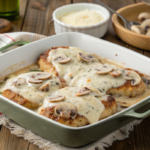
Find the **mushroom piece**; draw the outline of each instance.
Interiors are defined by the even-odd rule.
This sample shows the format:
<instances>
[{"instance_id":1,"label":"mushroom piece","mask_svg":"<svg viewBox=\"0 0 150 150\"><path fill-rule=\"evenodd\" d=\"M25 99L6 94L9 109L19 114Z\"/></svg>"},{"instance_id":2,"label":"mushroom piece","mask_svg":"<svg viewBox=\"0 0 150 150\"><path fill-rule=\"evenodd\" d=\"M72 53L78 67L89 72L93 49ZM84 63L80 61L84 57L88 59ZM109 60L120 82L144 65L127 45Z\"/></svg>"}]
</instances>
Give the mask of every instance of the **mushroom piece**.
<instances>
[{"instance_id":1,"label":"mushroom piece","mask_svg":"<svg viewBox=\"0 0 150 150\"><path fill-rule=\"evenodd\" d=\"M145 74L142 78L143 82L147 85L148 88L150 88L150 76L146 75Z\"/></svg>"},{"instance_id":2,"label":"mushroom piece","mask_svg":"<svg viewBox=\"0 0 150 150\"><path fill-rule=\"evenodd\" d=\"M81 96L89 94L91 91L90 89L86 87L82 87L76 94L76 96Z\"/></svg>"},{"instance_id":3,"label":"mushroom piece","mask_svg":"<svg viewBox=\"0 0 150 150\"><path fill-rule=\"evenodd\" d=\"M107 64L105 64L96 68L95 69L97 74L106 74L110 72L110 70L111 72L113 68L109 65Z\"/></svg>"},{"instance_id":4,"label":"mushroom piece","mask_svg":"<svg viewBox=\"0 0 150 150\"><path fill-rule=\"evenodd\" d=\"M38 89L44 92L48 92L49 90L49 85L50 87L49 83L47 83L43 85Z\"/></svg>"},{"instance_id":5,"label":"mushroom piece","mask_svg":"<svg viewBox=\"0 0 150 150\"><path fill-rule=\"evenodd\" d=\"M87 86L87 88L91 91L94 96L98 96L98 97L103 95L98 89L91 86Z\"/></svg>"},{"instance_id":6,"label":"mushroom piece","mask_svg":"<svg viewBox=\"0 0 150 150\"><path fill-rule=\"evenodd\" d=\"M65 99L65 96L59 95L53 95L47 98L47 100L51 102L56 102L61 101Z\"/></svg>"},{"instance_id":7,"label":"mushroom piece","mask_svg":"<svg viewBox=\"0 0 150 150\"><path fill-rule=\"evenodd\" d=\"M140 26L146 31L144 32L148 32L150 29L150 19L148 19L143 22L142 23Z\"/></svg>"},{"instance_id":8,"label":"mushroom piece","mask_svg":"<svg viewBox=\"0 0 150 150\"><path fill-rule=\"evenodd\" d=\"M150 30L145 34L148 36L150 36Z\"/></svg>"},{"instance_id":9,"label":"mushroom piece","mask_svg":"<svg viewBox=\"0 0 150 150\"><path fill-rule=\"evenodd\" d=\"M119 77L121 75L121 71L117 70L112 70L114 71L109 72L110 75L114 77Z\"/></svg>"},{"instance_id":10,"label":"mushroom piece","mask_svg":"<svg viewBox=\"0 0 150 150\"><path fill-rule=\"evenodd\" d=\"M61 117L67 119L71 119L69 118L75 119L75 118L77 114L77 108L74 104L66 102L60 102L62 103L58 103L55 107L55 111L54 109L56 115L60 116Z\"/></svg>"},{"instance_id":11,"label":"mushroom piece","mask_svg":"<svg viewBox=\"0 0 150 150\"><path fill-rule=\"evenodd\" d=\"M131 27L131 31L132 31L139 34L145 34L145 32L144 28L143 28L139 25L132 25Z\"/></svg>"},{"instance_id":12,"label":"mushroom piece","mask_svg":"<svg viewBox=\"0 0 150 150\"><path fill-rule=\"evenodd\" d=\"M146 12L143 12L139 14L138 19L142 22L148 19L150 19L150 13Z\"/></svg>"},{"instance_id":13,"label":"mushroom piece","mask_svg":"<svg viewBox=\"0 0 150 150\"><path fill-rule=\"evenodd\" d=\"M25 82L26 84L26 82L25 78L19 78L14 82L12 83L16 86L18 86L23 85Z\"/></svg>"},{"instance_id":14,"label":"mushroom piece","mask_svg":"<svg viewBox=\"0 0 150 150\"><path fill-rule=\"evenodd\" d=\"M79 53L78 56L80 60L81 58L81 60L86 62L90 62L94 60L94 58L91 54L83 53Z\"/></svg>"},{"instance_id":15,"label":"mushroom piece","mask_svg":"<svg viewBox=\"0 0 150 150\"><path fill-rule=\"evenodd\" d=\"M62 64L69 62L71 59L64 54L60 54L62 55L59 55L55 57L54 56L54 61L55 61Z\"/></svg>"},{"instance_id":16,"label":"mushroom piece","mask_svg":"<svg viewBox=\"0 0 150 150\"><path fill-rule=\"evenodd\" d=\"M30 77L28 80L29 83L33 83L36 84L42 83L44 81L34 78Z\"/></svg>"},{"instance_id":17,"label":"mushroom piece","mask_svg":"<svg viewBox=\"0 0 150 150\"><path fill-rule=\"evenodd\" d=\"M45 80L50 78L51 76L51 74L46 72L39 72L41 73L32 74L31 77L32 78L39 80Z\"/></svg>"},{"instance_id":18,"label":"mushroom piece","mask_svg":"<svg viewBox=\"0 0 150 150\"><path fill-rule=\"evenodd\" d=\"M128 70L124 70L124 71L123 75L126 80L131 80L131 85L136 85L140 83L141 82L141 78L138 73L134 72L136 71Z\"/></svg>"}]
</instances>

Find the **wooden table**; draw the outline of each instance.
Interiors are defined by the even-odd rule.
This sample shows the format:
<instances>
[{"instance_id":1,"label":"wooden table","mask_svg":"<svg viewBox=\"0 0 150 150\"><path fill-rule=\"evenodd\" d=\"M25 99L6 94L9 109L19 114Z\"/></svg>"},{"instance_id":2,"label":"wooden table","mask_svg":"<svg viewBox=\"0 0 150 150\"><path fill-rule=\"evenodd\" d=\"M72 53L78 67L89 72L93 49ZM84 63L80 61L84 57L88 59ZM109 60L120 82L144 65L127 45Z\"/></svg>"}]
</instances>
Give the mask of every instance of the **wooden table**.
<instances>
[{"instance_id":1,"label":"wooden table","mask_svg":"<svg viewBox=\"0 0 150 150\"><path fill-rule=\"evenodd\" d=\"M14 26L12 32L19 31L25 31L46 35L48 36L56 34L54 32L54 28L53 23L50 22L51 17L53 12L56 8L67 4L81 2L88 2L95 3L94 0L42 0L46 7L46 11L42 11L31 8L31 4L36 0L20 0L20 17L18 20L12 21ZM141 124L136 126L128 138L122 141L118 141L114 142L112 146L106 149L109 150L150 150L150 117L146 118L146 120L145 118ZM1 126L0 129L0 150L40 150L38 147L26 141L22 138L17 137L14 135L10 134L10 131L3 126ZM113 29L111 21L110 20L108 31L104 37L102 38L104 39L111 42L115 43L128 48L135 51L147 56L150 56L150 52L142 50L143 49L138 49L127 44L120 40L116 35ZM116 10L124 6L140 2L140 0L101 0L101 1L115 10Z\"/></svg>"}]
</instances>

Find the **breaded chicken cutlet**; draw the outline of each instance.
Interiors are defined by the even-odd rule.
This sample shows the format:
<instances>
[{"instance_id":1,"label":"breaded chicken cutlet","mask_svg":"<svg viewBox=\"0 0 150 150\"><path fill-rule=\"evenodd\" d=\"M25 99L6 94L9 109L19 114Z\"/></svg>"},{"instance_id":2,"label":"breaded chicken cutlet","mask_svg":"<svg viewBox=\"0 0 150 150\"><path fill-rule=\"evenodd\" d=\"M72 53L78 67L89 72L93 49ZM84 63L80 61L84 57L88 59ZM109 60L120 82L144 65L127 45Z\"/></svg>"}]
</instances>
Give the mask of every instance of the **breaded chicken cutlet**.
<instances>
[{"instance_id":1,"label":"breaded chicken cutlet","mask_svg":"<svg viewBox=\"0 0 150 150\"><path fill-rule=\"evenodd\" d=\"M63 78L69 86L84 86L89 85L94 87L98 89L100 92L112 95L124 96L129 97L134 97L144 92L146 88L145 84L141 78L141 74L131 69L126 69L120 68L116 66L107 64L101 64L98 59L94 57L94 55L88 53L81 50L77 48L67 47L60 47L58 48L56 47L46 51L42 54L40 56L38 60L38 63L42 71L53 73L61 78Z\"/></svg>"},{"instance_id":2,"label":"breaded chicken cutlet","mask_svg":"<svg viewBox=\"0 0 150 150\"><path fill-rule=\"evenodd\" d=\"M43 101L46 96L54 91L59 89L63 87L63 85L59 79L60 78L51 75L50 73L42 72L36 73L38 72L32 72L28 73L22 74L16 77L9 80L8 81L5 86L5 88L3 92L3 96L21 105L30 109L34 109L42 105L43 103Z\"/></svg>"},{"instance_id":3,"label":"breaded chicken cutlet","mask_svg":"<svg viewBox=\"0 0 150 150\"><path fill-rule=\"evenodd\" d=\"M67 87L57 91L45 98L43 105L39 110L39 114L40 114L60 123L70 126L75 127L85 126L85 125L94 123L110 116L117 112L117 107L115 99L112 97L107 95L96 98L94 93L91 93L94 91L92 91L86 87ZM99 94L99 93L100 92L96 93Z\"/></svg>"}]
</instances>

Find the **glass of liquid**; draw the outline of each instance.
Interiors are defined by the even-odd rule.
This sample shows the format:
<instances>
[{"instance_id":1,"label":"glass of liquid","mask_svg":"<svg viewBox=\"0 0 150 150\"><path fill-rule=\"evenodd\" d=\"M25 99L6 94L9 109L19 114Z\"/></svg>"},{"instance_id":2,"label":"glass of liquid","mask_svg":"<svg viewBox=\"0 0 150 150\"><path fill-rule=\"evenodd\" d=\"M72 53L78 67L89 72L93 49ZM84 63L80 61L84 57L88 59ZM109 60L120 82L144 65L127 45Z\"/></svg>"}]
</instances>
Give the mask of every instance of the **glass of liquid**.
<instances>
[{"instance_id":1,"label":"glass of liquid","mask_svg":"<svg viewBox=\"0 0 150 150\"><path fill-rule=\"evenodd\" d=\"M4 18L10 20L14 20L19 18L19 0L0 0L0 18Z\"/></svg>"}]
</instances>

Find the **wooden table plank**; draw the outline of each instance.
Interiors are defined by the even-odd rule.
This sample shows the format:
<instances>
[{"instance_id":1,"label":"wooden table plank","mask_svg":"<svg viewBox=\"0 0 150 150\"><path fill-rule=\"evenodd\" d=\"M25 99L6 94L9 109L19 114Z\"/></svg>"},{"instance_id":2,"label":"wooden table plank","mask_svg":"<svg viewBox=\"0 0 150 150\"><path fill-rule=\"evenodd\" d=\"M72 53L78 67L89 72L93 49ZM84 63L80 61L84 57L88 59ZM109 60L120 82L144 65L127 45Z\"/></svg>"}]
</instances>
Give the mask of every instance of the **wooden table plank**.
<instances>
[{"instance_id":1,"label":"wooden table plank","mask_svg":"<svg viewBox=\"0 0 150 150\"><path fill-rule=\"evenodd\" d=\"M150 122L150 117L149 117L145 119L144 119L141 124L138 125L134 127L134 131L132 131L128 138L122 141L118 141L113 143L113 145L109 148L105 150L149 150L150 148L150 142L149 144L150 138L150 128L149 130Z\"/></svg>"},{"instance_id":2,"label":"wooden table plank","mask_svg":"<svg viewBox=\"0 0 150 150\"><path fill-rule=\"evenodd\" d=\"M52 15L53 11L58 7L62 6L63 5L69 4L72 2L69 0L59 0L55 1L51 0L45 0L41 1L45 4L47 10L43 11L31 8L31 4L36 0L30 0L29 5L27 9L27 13L25 19L23 27L23 31L33 32L36 33L46 35L51 35L55 34L54 32L53 21L52 23L50 22Z\"/></svg>"},{"instance_id":3,"label":"wooden table plank","mask_svg":"<svg viewBox=\"0 0 150 150\"><path fill-rule=\"evenodd\" d=\"M37 33L47 35L53 35L54 33L53 23L50 23L50 20L53 10L60 6L71 3L72 2L90 2L95 3L94 0L59 0L55 1L49 0L42 0L42 1L47 7L46 11L42 11L31 8L31 4L36 0L20 0L21 8L20 14L21 16L19 20L13 21L14 27L12 31L21 31L19 30ZM149 142L150 138L150 128L149 130L150 122L150 117L148 117L139 125L135 127L134 131L132 131L130 137L122 141L114 142L114 144L109 148L106 150L119 150L117 149L124 150L149 150L150 144ZM0 150L40 150L36 145L30 144L22 138L19 138L14 135L11 135L9 130L4 127L3 126L0 132L0 139L2 139L0 142ZM108 31L104 37L103 38L103 39L117 44L128 48L143 54L147 56L150 56L150 52L141 50L131 46L125 43L118 38L115 33L113 29L111 21L109 23ZM141 0L129 0L123 1L117 0L113 1L107 0L101 0L101 1L109 6L115 10L116 10L124 6L135 3L135 2L139 2ZM131 142L131 144L127 143Z\"/></svg>"},{"instance_id":4,"label":"wooden table plank","mask_svg":"<svg viewBox=\"0 0 150 150\"><path fill-rule=\"evenodd\" d=\"M22 30L22 26L24 21L26 10L28 3L29 0L20 0L20 9L19 14L20 12L20 18L16 20L12 21L13 25L13 30L12 28L11 32L15 32L20 31Z\"/></svg>"},{"instance_id":5,"label":"wooden table plank","mask_svg":"<svg viewBox=\"0 0 150 150\"><path fill-rule=\"evenodd\" d=\"M17 137L17 136L10 133L10 130L3 126L0 133L0 150L26 150L28 149L28 145L29 145L28 141L26 141L22 138Z\"/></svg>"},{"instance_id":6,"label":"wooden table plank","mask_svg":"<svg viewBox=\"0 0 150 150\"><path fill-rule=\"evenodd\" d=\"M34 145L31 143L30 142L28 150L41 150L38 146Z\"/></svg>"}]
</instances>

